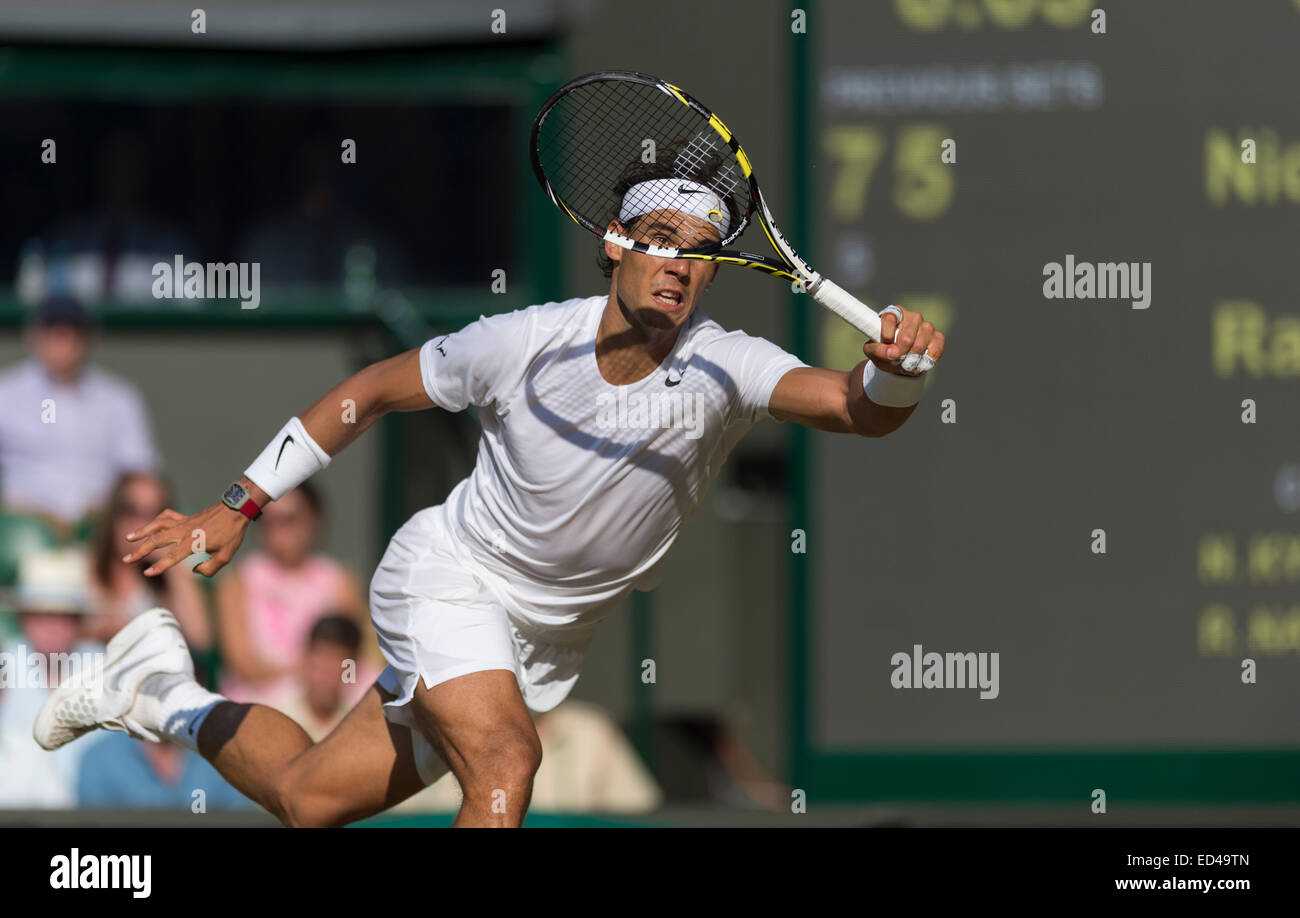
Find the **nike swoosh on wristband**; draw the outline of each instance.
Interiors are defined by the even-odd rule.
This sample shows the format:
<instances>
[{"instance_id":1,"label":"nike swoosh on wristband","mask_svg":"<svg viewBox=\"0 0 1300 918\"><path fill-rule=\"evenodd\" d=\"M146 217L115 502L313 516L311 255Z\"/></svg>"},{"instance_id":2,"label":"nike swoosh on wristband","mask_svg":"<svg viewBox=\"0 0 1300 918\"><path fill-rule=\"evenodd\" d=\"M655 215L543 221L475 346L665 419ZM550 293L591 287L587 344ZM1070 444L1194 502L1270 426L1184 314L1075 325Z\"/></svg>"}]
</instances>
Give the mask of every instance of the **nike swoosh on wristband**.
<instances>
[{"instance_id":1,"label":"nike swoosh on wristband","mask_svg":"<svg viewBox=\"0 0 1300 918\"><path fill-rule=\"evenodd\" d=\"M275 465L272 469L278 469L278 464L287 445L294 442L292 435L287 435L285 440L282 444L277 457Z\"/></svg>"}]
</instances>

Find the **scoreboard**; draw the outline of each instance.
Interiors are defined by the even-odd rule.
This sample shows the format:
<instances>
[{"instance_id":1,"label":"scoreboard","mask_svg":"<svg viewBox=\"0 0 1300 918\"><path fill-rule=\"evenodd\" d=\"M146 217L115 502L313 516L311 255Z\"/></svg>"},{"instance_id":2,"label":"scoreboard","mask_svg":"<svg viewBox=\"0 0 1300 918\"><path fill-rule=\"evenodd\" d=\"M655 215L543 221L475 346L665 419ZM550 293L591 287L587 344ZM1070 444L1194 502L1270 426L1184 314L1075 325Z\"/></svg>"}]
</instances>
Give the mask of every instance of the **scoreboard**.
<instances>
[{"instance_id":1,"label":"scoreboard","mask_svg":"<svg viewBox=\"0 0 1300 918\"><path fill-rule=\"evenodd\" d=\"M948 336L948 350L904 429L880 441L814 436L806 561L810 586L808 741L819 754L1013 750L1295 750L1300 737L1300 246L1300 4L1291 0L1091 2L1072 0L821 0L808 15L815 135L810 141L814 264L873 306L895 303L920 311ZM817 315L814 336L821 364L847 369L862 359L860 336L834 317ZM995 691L970 687L981 671Z\"/></svg>"}]
</instances>

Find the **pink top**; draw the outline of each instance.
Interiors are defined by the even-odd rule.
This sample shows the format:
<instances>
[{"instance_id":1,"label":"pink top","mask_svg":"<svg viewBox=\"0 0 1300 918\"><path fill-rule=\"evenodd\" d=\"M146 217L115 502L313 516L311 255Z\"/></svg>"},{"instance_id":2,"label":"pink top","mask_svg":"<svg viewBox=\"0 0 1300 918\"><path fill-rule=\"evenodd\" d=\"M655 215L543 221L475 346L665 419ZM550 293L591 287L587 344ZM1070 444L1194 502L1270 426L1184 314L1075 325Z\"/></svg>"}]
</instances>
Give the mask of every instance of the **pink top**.
<instances>
[{"instance_id":1,"label":"pink top","mask_svg":"<svg viewBox=\"0 0 1300 918\"><path fill-rule=\"evenodd\" d=\"M246 627L251 648L266 664L295 666L299 662L311 629L317 620L338 609L345 582L345 570L340 563L315 554L295 569L283 568L263 553L255 553L243 561L234 571L242 587ZM221 679L220 693L237 702L256 702L273 706L301 692L300 680L295 673L257 685L246 683L227 670Z\"/></svg>"}]
</instances>

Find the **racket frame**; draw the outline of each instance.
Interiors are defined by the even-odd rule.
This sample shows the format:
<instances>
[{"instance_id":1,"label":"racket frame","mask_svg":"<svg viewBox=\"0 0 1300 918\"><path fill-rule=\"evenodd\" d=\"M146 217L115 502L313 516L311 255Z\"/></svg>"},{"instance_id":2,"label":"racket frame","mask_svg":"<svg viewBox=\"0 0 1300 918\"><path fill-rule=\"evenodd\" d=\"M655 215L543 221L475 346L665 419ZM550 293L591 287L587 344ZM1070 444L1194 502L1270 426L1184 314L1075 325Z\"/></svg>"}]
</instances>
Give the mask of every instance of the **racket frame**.
<instances>
[{"instance_id":1,"label":"racket frame","mask_svg":"<svg viewBox=\"0 0 1300 918\"><path fill-rule=\"evenodd\" d=\"M680 88L650 75L633 71L605 70L584 75L568 82L549 97L538 112L530 134L530 159L535 177L550 200L576 223L607 241L626 249L665 258L686 258L719 262L751 268L791 281L810 282L818 275L801 259L776 227L752 169L749 158L732 133L715 113ZM725 241L695 248L665 247L639 241L599 225L571 209L551 184L541 163L538 141L543 124L557 102L572 91L584 85L612 80L641 83L663 92L694 111L734 153L749 187L749 206L738 223L727 235L727 239L736 239L756 218L780 258L727 248Z\"/></svg>"},{"instance_id":2,"label":"racket frame","mask_svg":"<svg viewBox=\"0 0 1300 918\"><path fill-rule=\"evenodd\" d=\"M530 159L535 177L551 201L577 224L609 242L628 250L663 258L693 259L728 264L759 271L790 282L793 288L805 292L873 340L881 340L881 324L878 314L846 291L821 276L799 255L777 227L754 174L749 158L734 135L715 113L680 88L650 75L634 71L604 70L577 77L557 89L543 104L534 120L529 140ZM551 184L541 163L538 141L542 126L559 100L580 86L607 81L635 82L650 86L672 97L695 112L734 153L749 187L749 207L723 240L707 246L684 249L665 247L632 239L597 224L571 209ZM778 258L725 247L728 241L738 238L751 222L758 222Z\"/></svg>"}]
</instances>

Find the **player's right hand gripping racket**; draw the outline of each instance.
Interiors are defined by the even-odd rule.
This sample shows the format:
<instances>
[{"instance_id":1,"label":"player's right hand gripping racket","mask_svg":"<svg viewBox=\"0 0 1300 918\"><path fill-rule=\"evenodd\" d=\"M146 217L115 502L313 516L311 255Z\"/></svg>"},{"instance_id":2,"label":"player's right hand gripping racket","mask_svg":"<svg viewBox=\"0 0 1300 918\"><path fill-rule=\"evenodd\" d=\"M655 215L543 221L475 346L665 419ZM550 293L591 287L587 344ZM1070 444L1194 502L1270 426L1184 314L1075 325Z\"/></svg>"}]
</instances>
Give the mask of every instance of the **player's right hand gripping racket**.
<instances>
[{"instance_id":1,"label":"player's right hand gripping racket","mask_svg":"<svg viewBox=\"0 0 1300 918\"><path fill-rule=\"evenodd\" d=\"M535 119L529 144L534 171L549 199L582 227L625 249L667 258L693 258L753 268L798 284L817 301L874 341L882 339L879 314L814 270L794 250L775 225L746 155L735 137L716 115L677 87L648 75L629 71L601 71L575 78L556 91L542 106ZM694 218L683 214L684 197L711 190L720 204L706 213L720 237L701 245L677 248L662 243L665 238L698 240ZM653 236L660 244L611 230L614 220L635 236L635 222L620 219L629 192L637 198L635 214L654 213L658 225L670 214L682 225L680 233ZM776 258L728 248L756 217L776 253ZM914 369L923 373L935 365L926 354Z\"/></svg>"}]
</instances>

